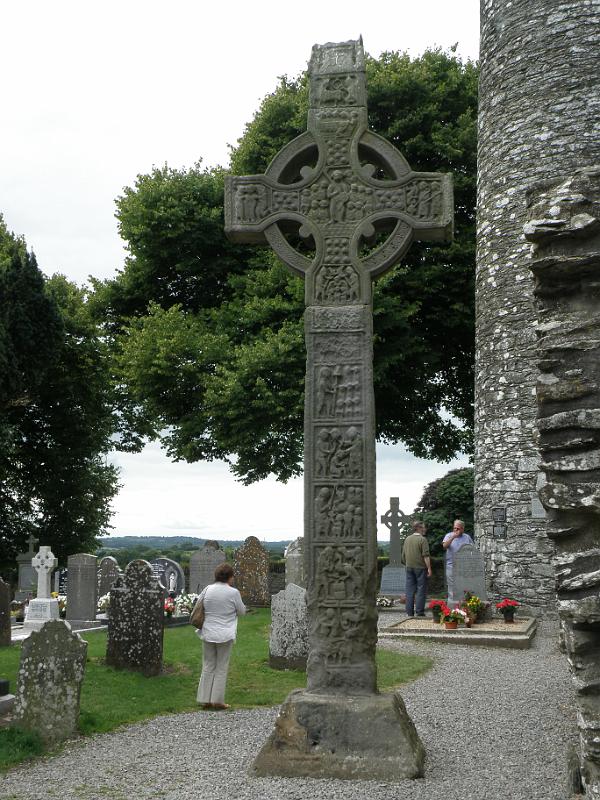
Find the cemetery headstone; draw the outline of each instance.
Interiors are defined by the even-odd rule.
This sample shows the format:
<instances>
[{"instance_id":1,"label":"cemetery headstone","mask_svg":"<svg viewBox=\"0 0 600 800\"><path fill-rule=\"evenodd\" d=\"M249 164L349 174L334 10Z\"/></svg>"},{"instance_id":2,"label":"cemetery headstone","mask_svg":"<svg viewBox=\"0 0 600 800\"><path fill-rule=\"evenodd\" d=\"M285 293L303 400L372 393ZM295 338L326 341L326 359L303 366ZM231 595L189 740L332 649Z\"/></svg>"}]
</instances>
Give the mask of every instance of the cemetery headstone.
<instances>
[{"instance_id":1,"label":"cemetery headstone","mask_svg":"<svg viewBox=\"0 0 600 800\"><path fill-rule=\"evenodd\" d=\"M52 620L44 624L40 631L35 631L23 642L17 682L14 716L14 724L21 729L38 732L46 742L56 743L75 734L79 715L80 693L85 669L87 644L79 635L72 632L69 624L61 620Z\"/></svg>"},{"instance_id":2,"label":"cemetery headstone","mask_svg":"<svg viewBox=\"0 0 600 800\"><path fill-rule=\"evenodd\" d=\"M306 691L292 693L284 704L274 732L254 763L257 774L386 779L422 776L425 751L398 694L377 695L375 666L377 567L375 473L375 426L372 353L372 280L396 264L414 239L445 241L452 236L452 176L414 172L394 146L368 130L364 54L361 40L314 47L309 69L308 131L284 147L274 158L264 175L226 177L225 214L226 233L236 242L268 242L291 271L305 277L307 368L305 386L305 545L308 572L309 650ZM384 225L390 233L378 247L362 249ZM314 252L310 258L294 246L293 229Z\"/></svg>"},{"instance_id":3,"label":"cemetery headstone","mask_svg":"<svg viewBox=\"0 0 600 800\"><path fill-rule=\"evenodd\" d=\"M37 588L37 597L30 600L28 606L23 628L34 630L39 630L47 621L59 619L59 608L58 601L51 597L51 575L58 562L49 546L41 546L39 551L33 558L31 563L38 575Z\"/></svg>"},{"instance_id":4,"label":"cemetery headstone","mask_svg":"<svg viewBox=\"0 0 600 800\"><path fill-rule=\"evenodd\" d=\"M0 578L0 646L7 646L11 644L11 618L10 614L11 604L11 599L10 586Z\"/></svg>"},{"instance_id":5,"label":"cemetery headstone","mask_svg":"<svg viewBox=\"0 0 600 800\"><path fill-rule=\"evenodd\" d=\"M31 534L28 539L28 548L27 552L21 553L16 556L16 560L18 565L18 580L17 589L15 595L15 600L19 601L23 601L32 597L35 592L37 581L37 574L31 563L35 555L34 546L40 541Z\"/></svg>"},{"instance_id":6,"label":"cemetery headstone","mask_svg":"<svg viewBox=\"0 0 600 800\"><path fill-rule=\"evenodd\" d=\"M390 533L389 565L394 567L401 566L402 547L403 539L401 535L400 525L407 516L399 509L399 497L390 497L390 509L380 518L382 523L389 529Z\"/></svg>"},{"instance_id":7,"label":"cemetery headstone","mask_svg":"<svg viewBox=\"0 0 600 800\"><path fill-rule=\"evenodd\" d=\"M78 624L92 621L96 618L97 604L97 558L93 555L80 553L68 557L68 584L66 617L69 622Z\"/></svg>"},{"instance_id":8,"label":"cemetery headstone","mask_svg":"<svg viewBox=\"0 0 600 800\"><path fill-rule=\"evenodd\" d=\"M111 556L106 556L101 559L98 566L97 581L98 579L98 598L110 592L111 587L120 576L122 572L115 558Z\"/></svg>"},{"instance_id":9,"label":"cemetery headstone","mask_svg":"<svg viewBox=\"0 0 600 800\"><path fill-rule=\"evenodd\" d=\"M106 658L106 663L116 668L140 672L147 676L158 675L162 668L164 618L164 590L155 578L150 564L142 559L130 562L124 572L113 585L110 594L110 606Z\"/></svg>"},{"instance_id":10,"label":"cemetery headstone","mask_svg":"<svg viewBox=\"0 0 600 800\"><path fill-rule=\"evenodd\" d=\"M67 595L68 591L68 570L65 566L57 569L54 573L53 579L54 583L54 592L63 595Z\"/></svg>"},{"instance_id":11,"label":"cemetery headstone","mask_svg":"<svg viewBox=\"0 0 600 800\"><path fill-rule=\"evenodd\" d=\"M406 569L403 565L397 566L386 565L382 570L380 589L380 594L384 596L393 597L398 597L406 594Z\"/></svg>"},{"instance_id":12,"label":"cemetery headstone","mask_svg":"<svg viewBox=\"0 0 600 800\"><path fill-rule=\"evenodd\" d=\"M251 606L269 606L270 598L268 583L269 569L269 554L256 537L250 536L245 541L243 545L235 551L234 558L235 585L240 592L244 603Z\"/></svg>"},{"instance_id":13,"label":"cemetery headstone","mask_svg":"<svg viewBox=\"0 0 600 800\"><path fill-rule=\"evenodd\" d=\"M174 560L164 557L159 557L150 561L153 575L165 591L173 597L185 592L185 575L181 566Z\"/></svg>"},{"instance_id":14,"label":"cemetery headstone","mask_svg":"<svg viewBox=\"0 0 600 800\"><path fill-rule=\"evenodd\" d=\"M190 582L189 587L191 593L199 593L208 585L214 582L214 572L217 566L227 560L224 552L216 541L207 541L201 549L195 551L190 557L189 568Z\"/></svg>"},{"instance_id":15,"label":"cemetery headstone","mask_svg":"<svg viewBox=\"0 0 600 800\"><path fill-rule=\"evenodd\" d=\"M289 544L285 552L285 580L286 586L290 584L306 588L306 579L305 575L303 537L299 537Z\"/></svg>"},{"instance_id":16,"label":"cemetery headstone","mask_svg":"<svg viewBox=\"0 0 600 800\"><path fill-rule=\"evenodd\" d=\"M454 555L453 574L453 597L448 599L455 603L463 603L466 591L476 595L482 600L487 600L484 559L475 546L466 544Z\"/></svg>"},{"instance_id":17,"label":"cemetery headstone","mask_svg":"<svg viewBox=\"0 0 600 800\"><path fill-rule=\"evenodd\" d=\"M306 589L289 582L284 590L272 596L271 601L271 625L269 645L270 654L269 663L271 668L305 670L308 654L308 619L306 603Z\"/></svg>"}]
</instances>

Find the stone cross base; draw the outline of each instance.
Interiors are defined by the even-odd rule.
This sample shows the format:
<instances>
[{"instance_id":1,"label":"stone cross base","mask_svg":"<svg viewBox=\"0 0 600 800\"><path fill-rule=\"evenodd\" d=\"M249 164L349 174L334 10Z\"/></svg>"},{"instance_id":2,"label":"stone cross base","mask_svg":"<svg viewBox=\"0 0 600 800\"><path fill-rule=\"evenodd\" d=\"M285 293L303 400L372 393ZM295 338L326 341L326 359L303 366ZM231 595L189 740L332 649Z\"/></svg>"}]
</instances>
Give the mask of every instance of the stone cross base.
<instances>
[{"instance_id":1,"label":"stone cross base","mask_svg":"<svg viewBox=\"0 0 600 800\"><path fill-rule=\"evenodd\" d=\"M38 598L30 600L24 624L24 628L28 630L40 630L47 621L52 620L56 620L60 618L59 607L58 600L51 598Z\"/></svg>"},{"instance_id":2,"label":"stone cross base","mask_svg":"<svg viewBox=\"0 0 600 800\"><path fill-rule=\"evenodd\" d=\"M360 780L396 781L401 779L422 777L424 772L425 750L399 694L347 695L323 695L297 690L290 694L282 706L275 724L275 730L262 748L253 765L253 771L258 777L269 776L329 778Z\"/></svg>"}]
</instances>

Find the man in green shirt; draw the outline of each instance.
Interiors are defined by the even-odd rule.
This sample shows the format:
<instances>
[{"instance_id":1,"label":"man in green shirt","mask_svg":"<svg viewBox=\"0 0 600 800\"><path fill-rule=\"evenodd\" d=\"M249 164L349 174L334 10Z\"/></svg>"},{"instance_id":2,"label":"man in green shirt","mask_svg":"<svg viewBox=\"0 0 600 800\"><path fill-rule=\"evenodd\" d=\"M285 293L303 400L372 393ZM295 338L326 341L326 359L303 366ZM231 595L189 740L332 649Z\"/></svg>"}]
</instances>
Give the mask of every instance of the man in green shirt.
<instances>
[{"instance_id":1,"label":"man in green shirt","mask_svg":"<svg viewBox=\"0 0 600 800\"><path fill-rule=\"evenodd\" d=\"M421 521L415 521L413 525L413 533L405 539L402 554L402 562L406 567L406 612L409 617L414 617L416 608L416 616L425 617L425 601L427 585L427 578L431 576L431 562L428 542L426 538L426 525Z\"/></svg>"}]
</instances>

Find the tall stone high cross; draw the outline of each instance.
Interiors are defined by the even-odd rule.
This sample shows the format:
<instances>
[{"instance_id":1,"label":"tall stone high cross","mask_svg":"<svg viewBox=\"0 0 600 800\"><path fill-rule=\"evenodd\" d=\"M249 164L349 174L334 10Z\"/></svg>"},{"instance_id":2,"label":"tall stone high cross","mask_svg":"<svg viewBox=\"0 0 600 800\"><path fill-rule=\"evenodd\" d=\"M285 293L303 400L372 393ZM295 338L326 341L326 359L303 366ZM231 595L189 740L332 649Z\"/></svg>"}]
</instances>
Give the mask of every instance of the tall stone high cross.
<instances>
[{"instance_id":1,"label":"tall stone high cross","mask_svg":"<svg viewBox=\"0 0 600 800\"><path fill-rule=\"evenodd\" d=\"M308 576L309 638L310 648L307 695L374 695L376 691L375 645L376 641L376 575L375 420L372 359L372 279L397 263L414 239L441 241L450 238L452 229L452 176L412 172L404 158L392 145L367 129L366 84L362 40L314 47L310 64L310 104L307 131L276 154L264 175L227 178L225 200L225 232L234 242L268 242L289 269L305 277L305 332L307 352L305 399L305 542Z\"/></svg>"}]
</instances>

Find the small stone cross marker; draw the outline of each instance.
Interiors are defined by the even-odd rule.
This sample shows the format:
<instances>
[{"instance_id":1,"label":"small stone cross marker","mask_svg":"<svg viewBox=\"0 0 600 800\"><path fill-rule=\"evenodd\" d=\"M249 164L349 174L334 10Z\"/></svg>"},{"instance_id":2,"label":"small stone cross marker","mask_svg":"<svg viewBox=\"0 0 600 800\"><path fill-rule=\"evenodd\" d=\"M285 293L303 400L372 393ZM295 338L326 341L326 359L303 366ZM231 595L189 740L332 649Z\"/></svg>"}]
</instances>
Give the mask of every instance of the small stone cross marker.
<instances>
[{"instance_id":1,"label":"small stone cross marker","mask_svg":"<svg viewBox=\"0 0 600 800\"><path fill-rule=\"evenodd\" d=\"M390 565L395 566L400 566L401 562L401 547L400 524L407 516L399 509L399 498L395 497L390 497L390 508L380 519L381 523L385 525L390 531Z\"/></svg>"},{"instance_id":2,"label":"small stone cross marker","mask_svg":"<svg viewBox=\"0 0 600 800\"><path fill-rule=\"evenodd\" d=\"M39 551L32 559L32 567L38 572L38 578L37 599L51 598L51 573L58 564L58 560L51 551L50 546L41 546Z\"/></svg>"},{"instance_id":3,"label":"small stone cross marker","mask_svg":"<svg viewBox=\"0 0 600 800\"><path fill-rule=\"evenodd\" d=\"M307 367L305 401L305 546L307 551L309 627L308 691L328 694L367 694L376 692L375 644L377 639L376 584L375 422L372 368L372 279L396 264L414 239L441 241L452 237L452 180L450 175L412 172L402 155L389 143L367 129L366 84L362 40L314 47L310 64L310 103L307 131L276 154L264 175L226 178L225 225L227 236L237 242L269 243L285 264L305 278Z\"/></svg>"},{"instance_id":4,"label":"small stone cross marker","mask_svg":"<svg viewBox=\"0 0 600 800\"><path fill-rule=\"evenodd\" d=\"M34 546L38 543L39 539L35 538L31 533L27 540L28 546L28 554L34 555Z\"/></svg>"}]
</instances>

